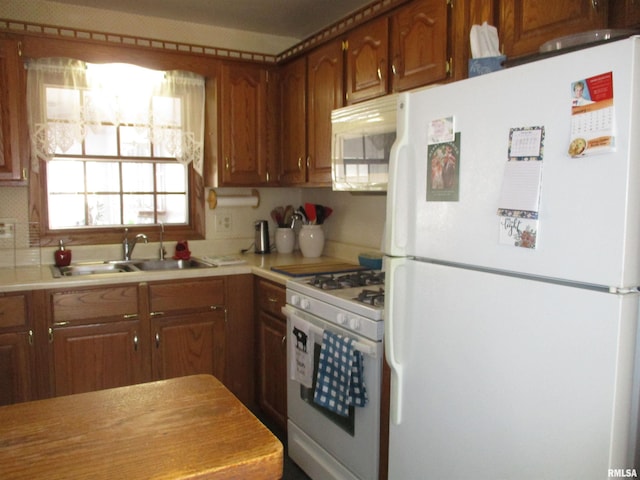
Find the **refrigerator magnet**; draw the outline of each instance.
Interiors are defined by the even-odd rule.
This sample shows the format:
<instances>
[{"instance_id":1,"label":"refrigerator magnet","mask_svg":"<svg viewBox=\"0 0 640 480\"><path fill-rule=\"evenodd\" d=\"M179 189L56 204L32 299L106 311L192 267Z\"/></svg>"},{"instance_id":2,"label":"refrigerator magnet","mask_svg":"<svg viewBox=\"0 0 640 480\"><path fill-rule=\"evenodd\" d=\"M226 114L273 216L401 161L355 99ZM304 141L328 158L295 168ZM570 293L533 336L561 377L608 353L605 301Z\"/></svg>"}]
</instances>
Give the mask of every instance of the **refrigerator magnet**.
<instances>
[{"instance_id":1,"label":"refrigerator magnet","mask_svg":"<svg viewBox=\"0 0 640 480\"><path fill-rule=\"evenodd\" d=\"M443 201L451 202L459 200L460 149L460 141L461 133L456 132L454 141L428 145L427 150L427 201Z\"/></svg>"}]
</instances>

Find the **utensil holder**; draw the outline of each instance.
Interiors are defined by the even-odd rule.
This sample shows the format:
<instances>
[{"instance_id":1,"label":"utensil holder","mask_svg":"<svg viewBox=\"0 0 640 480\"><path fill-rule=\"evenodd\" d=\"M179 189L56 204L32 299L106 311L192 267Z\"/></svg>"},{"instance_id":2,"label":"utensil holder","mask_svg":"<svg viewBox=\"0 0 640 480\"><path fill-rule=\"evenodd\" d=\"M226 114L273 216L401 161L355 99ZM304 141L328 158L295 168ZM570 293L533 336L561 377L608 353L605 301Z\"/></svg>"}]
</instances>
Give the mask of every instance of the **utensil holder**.
<instances>
[{"instance_id":1,"label":"utensil holder","mask_svg":"<svg viewBox=\"0 0 640 480\"><path fill-rule=\"evenodd\" d=\"M300 249L304 257L315 258L321 256L324 247L325 239L324 233L321 225L303 225L300 231L298 240L299 242Z\"/></svg>"},{"instance_id":2,"label":"utensil holder","mask_svg":"<svg viewBox=\"0 0 640 480\"><path fill-rule=\"evenodd\" d=\"M292 253L294 247L295 239L295 233L293 229L289 228L277 228L275 238L276 252L286 254Z\"/></svg>"}]
</instances>

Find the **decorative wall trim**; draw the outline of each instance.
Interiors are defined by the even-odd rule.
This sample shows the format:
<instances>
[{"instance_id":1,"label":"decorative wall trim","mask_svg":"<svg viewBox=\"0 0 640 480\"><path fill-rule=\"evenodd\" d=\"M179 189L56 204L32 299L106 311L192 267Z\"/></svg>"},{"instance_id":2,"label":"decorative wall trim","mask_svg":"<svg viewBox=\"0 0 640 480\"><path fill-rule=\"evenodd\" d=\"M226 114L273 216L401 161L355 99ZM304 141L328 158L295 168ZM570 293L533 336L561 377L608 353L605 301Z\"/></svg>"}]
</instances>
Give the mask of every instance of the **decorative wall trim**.
<instances>
[{"instance_id":1,"label":"decorative wall trim","mask_svg":"<svg viewBox=\"0 0 640 480\"><path fill-rule=\"evenodd\" d=\"M185 43L110 33L50 25L30 23L7 19L0 19L0 31L23 34L29 34L43 36L61 37L69 39L107 43L111 45L165 50L175 53L195 54L234 60L242 60L266 63L275 63L277 57L273 55L223 48L189 44Z\"/></svg>"}]
</instances>

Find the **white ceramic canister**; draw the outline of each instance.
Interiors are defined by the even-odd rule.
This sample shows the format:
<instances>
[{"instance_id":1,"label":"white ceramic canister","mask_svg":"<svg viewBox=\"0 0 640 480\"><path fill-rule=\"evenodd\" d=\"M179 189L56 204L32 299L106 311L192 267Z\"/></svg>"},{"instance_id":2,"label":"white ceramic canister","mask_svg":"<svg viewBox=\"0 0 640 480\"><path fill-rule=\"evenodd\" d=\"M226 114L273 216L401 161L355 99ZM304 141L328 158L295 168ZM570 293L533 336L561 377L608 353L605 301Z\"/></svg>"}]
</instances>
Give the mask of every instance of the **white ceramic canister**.
<instances>
[{"instance_id":1,"label":"white ceramic canister","mask_svg":"<svg viewBox=\"0 0 640 480\"><path fill-rule=\"evenodd\" d=\"M290 228L285 227L283 228L277 228L275 237L276 252L286 254L292 253L294 247L295 239L295 231Z\"/></svg>"},{"instance_id":2,"label":"white ceramic canister","mask_svg":"<svg viewBox=\"0 0 640 480\"><path fill-rule=\"evenodd\" d=\"M313 258L321 256L324 247L325 239L323 230L321 225L303 225L300 231L298 240L299 242L300 249L304 257L308 257Z\"/></svg>"}]
</instances>

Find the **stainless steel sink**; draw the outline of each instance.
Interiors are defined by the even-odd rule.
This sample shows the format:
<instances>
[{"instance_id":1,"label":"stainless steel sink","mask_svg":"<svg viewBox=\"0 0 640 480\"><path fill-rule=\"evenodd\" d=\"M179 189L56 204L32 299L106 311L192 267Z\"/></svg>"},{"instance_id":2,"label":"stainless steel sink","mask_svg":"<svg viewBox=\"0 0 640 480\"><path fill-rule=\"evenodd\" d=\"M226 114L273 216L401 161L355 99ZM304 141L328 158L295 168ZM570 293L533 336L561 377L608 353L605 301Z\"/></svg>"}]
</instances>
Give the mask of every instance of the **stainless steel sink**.
<instances>
[{"instance_id":1,"label":"stainless steel sink","mask_svg":"<svg viewBox=\"0 0 640 480\"><path fill-rule=\"evenodd\" d=\"M74 264L64 267L51 266L54 279L55 278L74 276L115 273L157 271L180 270L198 268L213 268L216 266L196 258L192 258L188 260L167 259L163 260L154 259L123 261L112 261Z\"/></svg>"},{"instance_id":2,"label":"stainless steel sink","mask_svg":"<svg viewBox=\"0 0 640 480\"><path fill-rule=\"evenodd\" d=\"M188 260L177 259L153 260L147 260L139 261L133 260L132 263L135 267L142 271L174 270L190 269L197 268L212 268L216 266L195 258L192 258Z\"/></svg>"},{"instance_id":3,"label":"stainless steel sink","mask_svg":"<svg viewBox=\"0 0 640 480\"><path fill-rule=\"evenodd\" d=\"M100 274L111 273L117 273L138 271L137 267L125 262L104 262L100 263L88 263L76 264L60 267L52 266L52 270L54 278L59 278L65 276L74 276Z\"/></svg>"}]
</instances>

